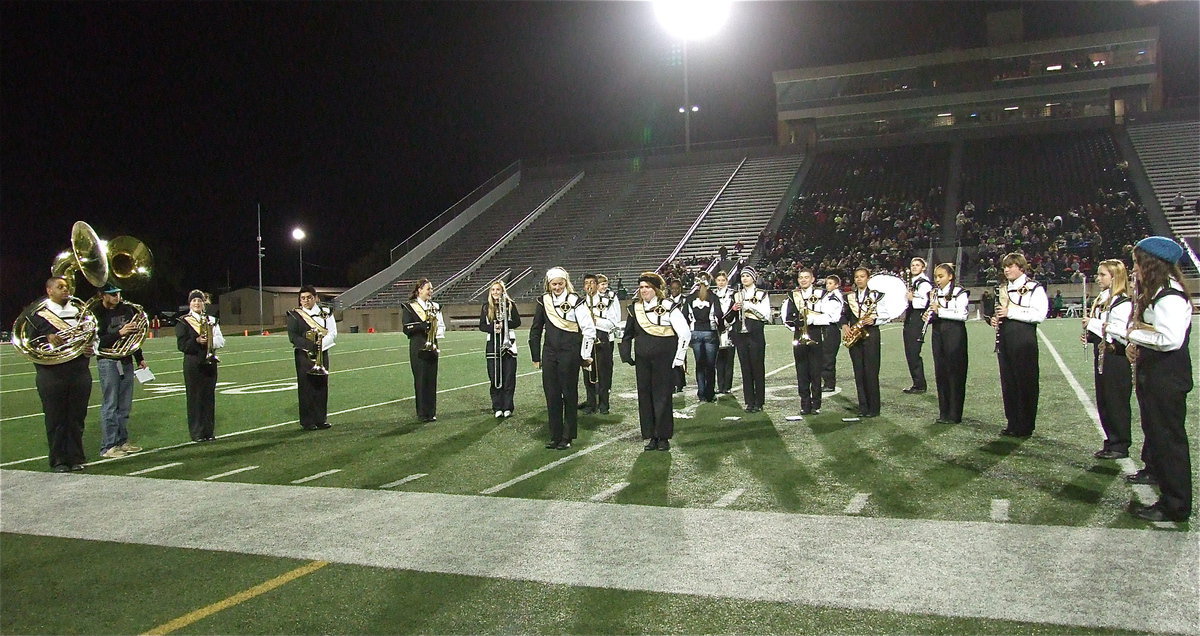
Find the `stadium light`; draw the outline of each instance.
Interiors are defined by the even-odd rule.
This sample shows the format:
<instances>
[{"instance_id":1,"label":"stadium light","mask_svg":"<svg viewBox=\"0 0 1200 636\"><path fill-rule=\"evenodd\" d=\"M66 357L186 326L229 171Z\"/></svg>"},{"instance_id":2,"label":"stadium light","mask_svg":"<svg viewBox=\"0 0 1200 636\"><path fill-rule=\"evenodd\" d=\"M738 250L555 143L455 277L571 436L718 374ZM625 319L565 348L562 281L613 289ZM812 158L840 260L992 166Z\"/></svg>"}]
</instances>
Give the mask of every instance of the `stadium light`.
<instances>
[{"instance_id":1,"label":"stadium light","mask_svg":"<svg viewBox=\"0 0 1200 636\"><path fill-rule=\"evenodd\" d=\"M685 134L685 152L690 152L691 136L690 118L692 113L699 110L698 106L692 105L689 95L687 49L689 41L703 40L716 34L728 19L732 2L728 0L655 0L653 6L656 17L668 34L682 41L684 97L680 111L684 114Z\"/></svg>"},{"instance_id":2,"label":"stadium light","mask_svg":"<svg viewBox=\"0 0 1200 636\"><path fill-rule=\"evenodd\" d=\"M299 286L303 288L303 241L306 237L306 234L303 229L298 227L292 230L292 238L297 242L299 250L299 269L300 279Z\"/></svg>"}]
</instances>

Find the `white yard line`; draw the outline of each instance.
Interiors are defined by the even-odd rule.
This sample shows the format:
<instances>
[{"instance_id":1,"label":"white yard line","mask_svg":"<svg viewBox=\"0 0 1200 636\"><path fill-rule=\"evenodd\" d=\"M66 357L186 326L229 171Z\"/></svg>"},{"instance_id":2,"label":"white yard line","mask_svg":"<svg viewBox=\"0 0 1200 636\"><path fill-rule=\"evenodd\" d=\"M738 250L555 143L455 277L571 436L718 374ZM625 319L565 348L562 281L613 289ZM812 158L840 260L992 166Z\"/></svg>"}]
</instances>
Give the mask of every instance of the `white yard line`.
<instances>
[{"instance_id":1,"label":"white yard line","mask_svg":"<svg viewBox=\"0 0 1200 636\"><path fill-rule=\"evenodd\" d=\"M401 479L384 484L378 487L381 489L391 488L397 486L422 478L428 475L427 473L418 473L416 474L409 475Z\"/></svg>"},{"instance_id":2,"label":"white yard line","mask_svg":"<svg viewBox=\"0 0 1200 636\"><path fill-rule=\"evenodd\" d=\"M576 452L567 455L557 460L497 485L482 490L479 494L486 495L493 494L515 484L533 477L567 462L578 458L605 447L612 443L638 435L638 431L631 431L625 434L614 437ZM557 452L548 450L548 453Z\"/></svg>"},{"instance_id":3,"label":"white yard line","mask_svg":"<svg viewBox=\"0 0 1200 636\"><path fill-rule=\"evenodd\" d=\"M726 508L735 502L747 490L744 488L736 488L723 495L722 497L712 504L712 507L717 508Z\"/></svg>"},{"instance_id":4,"label":"white yard line","mask_svg":"<svg viewBox=\"0 0 1200 636\"><path fill-rule=\"evenodd\" d=\"M630 482L619 482L600 492L590 498L590 501L595 502L603 502L609 500L630 485Z\"/></svg>"},{"instance_id":5,"label":"white yard line","mask_svg":"<svg viewBox=\"0 0 1200 636\"><path fill-rule=\"evenodd\" d=\"M294 480L289 483L296 484L304 483L318 479L322 477L334 474L341 472L342 469L331 469L306 477Z\"/></svg>"},{"instance_id":6,"label":"white yard line","mask_svg":"<svg viewBox=\"0 0 1200 636\"><path fill-rule=\"evenodd\" d=\"M203 478L206 481L210 481L229 476L257 469L260 466L247 466L240 468Z\"/></svg>"},{"instance_id":7,"label":"white yard line","mask_svg":"<svg viewBox=\"0 0 1200 636\"><path fill-rule=\"evenodd\" d=\"M1077 380L1047 336L1039 329L1037 333L1046 347L1086 412L1091 419L1102 440L1106 438L1100 419L1098 411L1090 396L1086 393L1082 386ZM1141 488L1133 487L1134 495L1142 505L1149 505L1155 502L1157 497L1150 487L1146 486ZM1121 461L1120 465L1131 473L1137 470L1131 459L1127 458ZM1154 522L1155 526L1170 528L1178 527L1174 522Z\"/></svg>"},{"instance_id":8,"label":"white yard line","mask_svg":"<svg viewBox=\"0 0 1200 636\"><path fill-rule=\"evenodd\" d=\"M991 502L991 506L990 515L993 522L1009 522L1009 500L1005 499L993 499Z\"/></svg>"},{"instance_id":9,"label":"white yard line","mask_svg":"<svg viewBox=\"0 0 1200 636\"><path fill-rule=\"evenodd\" d=\"M182 462L170 462L172 463L163 464L135 471L128 473L129 476L136 476L170 468L182 465Z\"/></svg>"},{"instance_id":10,"label":"white yard line","mask_svg":"<svg viewBox=\"0 0 1200 636\"><path fill-rule=\"evenodd\" d=\"M869 493L864 493L860 492L854 495L854 496L844 510L844 513L850 515L855 515L860 514L867 504L869 500Z\"/></svg>"}]
</instances>

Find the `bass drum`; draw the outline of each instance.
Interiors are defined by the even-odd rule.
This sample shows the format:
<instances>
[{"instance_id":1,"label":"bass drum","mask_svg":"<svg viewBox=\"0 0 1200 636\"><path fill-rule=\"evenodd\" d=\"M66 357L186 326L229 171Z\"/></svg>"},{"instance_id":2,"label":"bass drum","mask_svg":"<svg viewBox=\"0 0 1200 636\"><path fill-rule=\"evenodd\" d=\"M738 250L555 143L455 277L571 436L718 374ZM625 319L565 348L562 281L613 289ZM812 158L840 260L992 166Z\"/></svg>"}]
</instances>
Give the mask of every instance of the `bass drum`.
<instances>
[{"instance_id":1,"label":"bass drum","mask_svg":"<svg viewBox=\"0 0 1200 636\"><path fill-rule=\"evenodd\" d=\"M897 276L889 273L880 273L869 277L867 285L868 289L881 292L877 314L883 314L889 316L891 320L901 319L908 305L907 295L908 287L904 280ZM886 324L882 321L877 321L876 325Z\"/></svg>"}]
</instances>

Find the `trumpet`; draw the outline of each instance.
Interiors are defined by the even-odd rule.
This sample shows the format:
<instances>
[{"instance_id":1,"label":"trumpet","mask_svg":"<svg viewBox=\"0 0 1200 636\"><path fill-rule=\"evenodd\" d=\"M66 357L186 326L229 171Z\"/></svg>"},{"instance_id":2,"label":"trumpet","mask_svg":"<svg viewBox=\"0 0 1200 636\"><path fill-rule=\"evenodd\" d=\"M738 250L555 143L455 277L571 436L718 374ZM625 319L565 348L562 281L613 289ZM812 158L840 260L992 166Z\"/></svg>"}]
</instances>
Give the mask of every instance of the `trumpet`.
<instances>
[{"instance_id":1,"label":"trumpet","mask_svg":"<svg viewBox=\"0 0 1200 636\"><path fill-rule=\"evenodd\" d=\"M315 343L315 349L307 352L309 359L313 362L313 366L307 371L307 375L326 376L329 374L328 370L321 364L323 352L323 340L328 331L323 329L311 329L305 332L305 338Z\"/></svg>"},{"instance_id":2,"label":"trumpet","mask_svg":"<svg viewBox=\"0 0 1200 636\"><path fill-rule=\"evenodd\" d=\"M199 335L206 339L205 348L205 361L212 365L220 362L214 351L214 342L213 344L214 329L208 314L205 312L200 313L200 328Z\"/></svg>"},{"instance_id":3,"label":"trumpet","mask_svg":"<svg viewBox=\"0 0 1200 636\"><path fill-rule=\"evenodd\" d=\"M430 326L427 335L427 339L424 345L422 345L421 351L434 352L439 352L437 335L439 326L439 307L431 302L430 307L427 311L428 321Z\"/></svg>"},{"instance_id":4,"label":"trumpet","mask_svg":"<svg viewBox=\"0 0 1200 636\"><path fill-rule=\"evenodd\" d=\"M810 309L810 299L802 299L796 305L797 317L795 323L793 335L794 335L793 346L808 345L812 345L817 344L809 333L808 314L814 312L816 308Z\"/></svg>"}]
</instances>

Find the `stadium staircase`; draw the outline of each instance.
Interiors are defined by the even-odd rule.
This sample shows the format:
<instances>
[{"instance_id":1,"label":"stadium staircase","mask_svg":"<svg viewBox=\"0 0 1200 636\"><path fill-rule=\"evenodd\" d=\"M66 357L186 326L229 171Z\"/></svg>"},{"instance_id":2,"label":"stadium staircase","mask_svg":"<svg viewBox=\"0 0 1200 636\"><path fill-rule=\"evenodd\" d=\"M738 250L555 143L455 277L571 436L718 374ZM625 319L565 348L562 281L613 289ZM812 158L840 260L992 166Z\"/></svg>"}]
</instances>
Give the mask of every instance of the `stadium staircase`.
<instances>
[{"instance_id":1,"label":"stadium staircase","mask_svg":"<svg viewBox=\"0 0 1200 636\"><path fill-rule=\"evenodd\" d=\"M682 258L685 262L695 259L707 259L716 255L722 246L731 251L739 241L748 246L753 246L775 213L804 160L804 155L793 154L769 157L746 158L720 195L685 238L681 246L670 258Z\"/></svg>"},{"instance_id":2,"label":"stadium staircase","mask_svg":"<svg viewBox=\"0 0 1200 636\"><path fill-rule=\"evenodd\" d=\"M492 245L499 241L518 223L570 181L566 178L542 178L524 180L514 189L455 233L452 238L433 248L412 265L373 292L346 308L363 309L399 306L408 300L415 281L422 277L430 279L437 289L441 284L470 263Z\"/></svg>"},{"instance_id":3,"label":"stadium staircase","mask_svg":"<svg viewBox=\"0 0 1200 636\"><path fill-rule=\"evenodd\" d=\"M1196 215L1195 202L1200 196L1200 121L1174 121L1129 126L1127 132L1152 187L1154 194L1174 235L1185 240L1194 254L1200 251L1200 215ZM1187 201L1182 210L1176 210L1173 200L1181 192Z\"/></svg>"},{"instance_id":4,"label":"stadium staircase","mask_svg":"<svg viewBox=\"0 0 1200 636\"><path fill-rule=\"evenodd\" d=\"M601 272L609 276L615 288L617 279L634 280L641 271L657 268L733 173L736 163L720 162L700 165L648 168L635 172L588 172L580 182L515 238L483 263L476 272L439 291L437 299L445 303L469 302L484 283L503 271L521 271L531 267L534 273L519 285L509 288L513 299L530 299L541 293L545 269L560 265L571 273L573 282L577 285L585 272Z\"/></svg>"}]
</instances>

